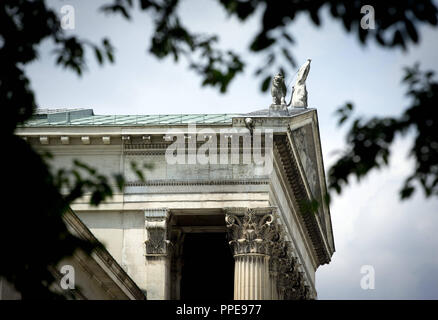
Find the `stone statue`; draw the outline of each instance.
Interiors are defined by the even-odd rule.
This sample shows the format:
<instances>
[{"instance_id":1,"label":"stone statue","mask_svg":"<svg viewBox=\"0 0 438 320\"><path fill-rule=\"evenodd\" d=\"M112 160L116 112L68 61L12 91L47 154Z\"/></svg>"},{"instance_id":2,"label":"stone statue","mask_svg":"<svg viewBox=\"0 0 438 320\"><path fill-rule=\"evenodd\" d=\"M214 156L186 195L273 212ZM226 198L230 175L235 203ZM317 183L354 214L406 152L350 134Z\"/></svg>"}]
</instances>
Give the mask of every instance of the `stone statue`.
<instances>
[{"instance_id":1,"label":"stone statue","mask_svg":"<svg viewBox=\"0 0 438 320\"><path fill-rule=\"evenodd\" d=\"M305 81L306 81L310 68L311 59L308 59L304 65L299 69L297 77L295 84L292 88L292 94L291 101L292 107L301 108L307 108L307 93Z\"/></svg>"},{"instance_id":2,"label":"stone statue","mask_svg":"<svg viewBox=\"0 0 438 320\"><path fill-rule=\"evenodd\" d=\"M286 103L285 98L287 89L285 84L284 81L284 76L280 73L279 73L272 79L271 93L273 100L272 106L278 106L278 107L282 106L286 107Z\"/></svg>"}]
</instances>

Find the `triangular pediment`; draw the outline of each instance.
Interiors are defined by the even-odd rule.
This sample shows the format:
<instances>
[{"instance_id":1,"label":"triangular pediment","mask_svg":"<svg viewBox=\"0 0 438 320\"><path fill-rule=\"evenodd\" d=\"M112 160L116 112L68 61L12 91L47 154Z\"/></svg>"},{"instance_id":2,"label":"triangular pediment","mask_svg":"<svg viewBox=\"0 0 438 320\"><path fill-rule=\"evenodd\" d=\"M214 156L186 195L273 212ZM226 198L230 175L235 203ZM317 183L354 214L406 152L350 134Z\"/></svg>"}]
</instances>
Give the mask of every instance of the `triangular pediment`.
<instances>
[{"instance_id":1,"label":"triangular pediment","mask_svg":"<svg viewBox=\"0 0 438 320\"><path fill-rule=\"evenodd\" d=\"M307 189L310 194L310 198L319 202L318 218L321 229L325 236L327 243L334 252L334 243L329 206L326 200L327 191L319 131L316 110L309 110L310 112L299 115L292 119L289 129L290 136L293 141L293 146L296 156L302 179Z\"/></svg>"},{"instance_id":2,"label":"triangular pediment","mask_svg":"<svg viewBox=\"0 0 438 320\"><path fill-rule=\"evenodd\" d=\"M300 161L306 176L307 181L311 190L313 197L319 201L321 198L321 186L320 182L318 178L318 169L316 156L315 145L311 124L307 124L292 131L292 135L297 148Z\"/></svg>"}]
</instances>

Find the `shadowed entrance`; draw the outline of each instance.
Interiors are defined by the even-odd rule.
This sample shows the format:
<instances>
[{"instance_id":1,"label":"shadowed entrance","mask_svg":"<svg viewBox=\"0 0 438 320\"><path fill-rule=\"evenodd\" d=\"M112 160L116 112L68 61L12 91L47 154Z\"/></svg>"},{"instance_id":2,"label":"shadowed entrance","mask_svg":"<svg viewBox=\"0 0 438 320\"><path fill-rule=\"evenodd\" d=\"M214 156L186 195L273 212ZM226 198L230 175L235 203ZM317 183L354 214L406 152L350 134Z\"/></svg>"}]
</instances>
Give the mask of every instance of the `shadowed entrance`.
<instances>
[{"instance_id":1,"label":"shadowed entrance","mask_svg":"<svg viewBox=\"0 0 438 320\"><path fill-rule=\"evenodd\" d=\"M185 237L183 248L183 260L181 284L181 299L200 299L204 300L225 299L232 300L234 287L234 260L225 233L188 233Z\"/></svg>"}]
</instances>

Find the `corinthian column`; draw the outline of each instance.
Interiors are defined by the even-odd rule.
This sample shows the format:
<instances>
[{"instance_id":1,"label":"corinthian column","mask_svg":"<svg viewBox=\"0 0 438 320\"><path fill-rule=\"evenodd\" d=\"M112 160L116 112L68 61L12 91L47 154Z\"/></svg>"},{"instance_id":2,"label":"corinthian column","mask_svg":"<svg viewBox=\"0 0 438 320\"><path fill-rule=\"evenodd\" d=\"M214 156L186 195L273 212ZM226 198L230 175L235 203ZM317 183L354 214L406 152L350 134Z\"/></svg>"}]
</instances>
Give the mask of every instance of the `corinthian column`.
<instances>
[{"instance_id":1,"label":"corinthian column","mask_svg":"<svg viewBox=\"0 0 438 320\"><path fill-rule=\"evenodd\" d=\"M271 293L269 273L269 261L271 248L275 237L275 226L274 221L273 208L259 208L255 209L227 209L225 218L228 230L229 242L232 248L235 260L234 287L234 300L262 300L271 299Z\"/></svg>"}]
</instances>

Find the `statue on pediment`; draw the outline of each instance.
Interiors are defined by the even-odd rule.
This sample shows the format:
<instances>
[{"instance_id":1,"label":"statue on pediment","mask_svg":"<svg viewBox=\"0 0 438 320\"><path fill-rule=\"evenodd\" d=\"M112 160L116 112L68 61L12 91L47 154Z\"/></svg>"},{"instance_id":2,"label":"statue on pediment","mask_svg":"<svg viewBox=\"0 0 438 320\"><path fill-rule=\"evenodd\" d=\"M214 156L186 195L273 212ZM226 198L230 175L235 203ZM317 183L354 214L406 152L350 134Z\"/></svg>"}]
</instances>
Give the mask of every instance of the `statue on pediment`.
<instances>
[{"instance_id":1,"label":"statue on pediment","mask_svg":"<svg viewBox=\"0 0 438 320\"><path fill-rule=\"evenodd\" d=\"M288 105L292 104L292 107L299 108L307 108L307 96L306 81L310 68L311 59L308 59L304 65L299 69L298 73L297 78L293 87L292 88L292 92L291 101Z\"/></svg>"},{"instance_id":2,"label":"statue on pediment","mask_svg":"<svg viewBox=\"0 0 438 320\"><path fill-rule=\"evenodd\" d=\"M304 65L298 70L296 79L292 89L291 100L287 105L286 100L287 88L284 81L284 74L279 73L273 77L271 89L271 94L273 101L271 105L271 109L277 111L286 110L291 105L295 108L307 108L307 97L306 80L310 70L311 59L308 59Z\"/></svg>"},{"instance_id":3,"label":"statue on pediment","mask_svg":"<svg viewBox=\"0 0 438 320\"><path fill-rule=\"evenodd\" d=\"M280 73L273 77L271 89L271 94L273 98L273 105L280 106L286 106L286 102L285 99L287 91L287 89L284 80L284 76Z\"/></svg>"}]
</instances>

